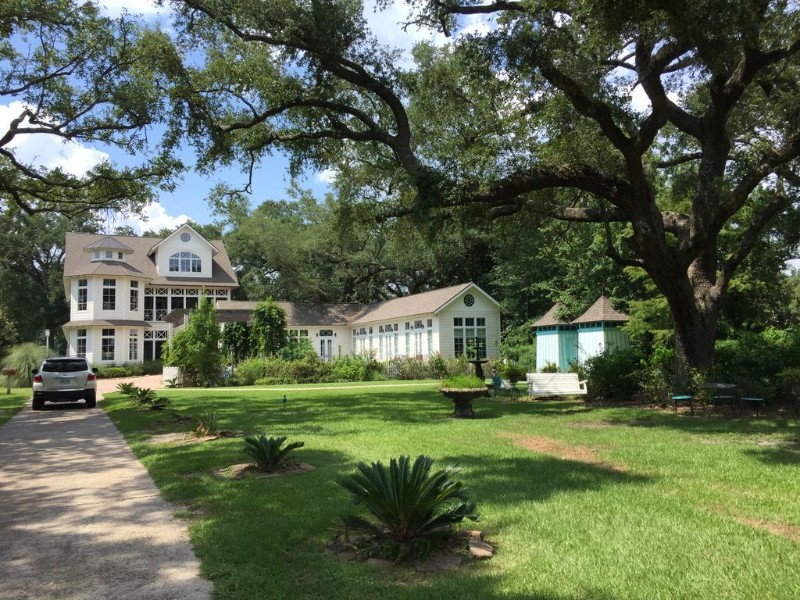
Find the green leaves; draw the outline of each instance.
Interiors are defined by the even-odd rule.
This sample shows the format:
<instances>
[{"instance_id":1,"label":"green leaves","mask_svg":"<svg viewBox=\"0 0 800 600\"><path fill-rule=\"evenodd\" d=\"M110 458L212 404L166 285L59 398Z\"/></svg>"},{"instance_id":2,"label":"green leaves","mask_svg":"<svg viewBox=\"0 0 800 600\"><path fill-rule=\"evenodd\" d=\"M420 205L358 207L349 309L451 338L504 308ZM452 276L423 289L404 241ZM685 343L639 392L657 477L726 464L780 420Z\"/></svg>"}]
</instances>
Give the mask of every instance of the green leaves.
<instances>
[{"instance_id":1,"label":"green leaves","mask_svg":"<svg viewBox=\"0 0 800 600\"><path fill-rule=\"evenodd\" d=\"M7 40L0 40L0 95L12 113L9 125L0 130L0 209L17 208L31 214L39 212L59 212L72 215L99 208L136 211L152 199L154 186L167 185L182 166L173 156L165 135L160 146L151 127L167 116L164 73L165 57L176 55L168 36L144 29L126 16L114 19L103 16L95 3L72 0L9 0L0 4L0 32ZM62 168L63 160L46 162L24 150L39 137L39 143L75 142L85 147L100 143L113 146L137 158L132 166L113 165L98 151L82 172L75 160Z\"/></svg>"},{"instance_id":2,"label":"green leaves","mask_svg":"<svg viewBox=\"0 0 800 600\"><path fill-rule=\"evenodd\" d=\"M294 442L282 447L287 438L285 436L268 438L263 433L256 436L249 436L244 439L245 445L242 450L254 460L259 469L266 472L273 472L281 468L287 462L287 456L291 451L304 446L304 442Z\"/></svg>"},{"instance_id":3,"label":"green leaves","mask_svg":"<svg viewBox=\"0 0 800 600\"><path fill-rule=\"evenodd\" d=\"M456 472L453 467L431 472L433 459L420 454L412 463L409 456L391 459L388 467L382 463L358 463L358 472L338 483L351 493L355 504L364 506L372 516L372 521L359 516L343 516L341 521L349 528L366 532L372 537L364 551L382 553L393 559L427 555L435 545L448 537L451 526L465 519L477 520L479 516L474 503L469 501L462 484L451 479Z\"/></svg>"},{"instance_id":4,"label":"green leaves","mask_svg":"<svg viewBox=\"0 0 800 600\"><path fill-rule=\"evenodd\" d=\"M222 362L222 356L219 346L221 335L216 318L216 313L212 300L206 297L202 297L197 308L190 313L189 322L186 326L177 331L166 350L164 358L166 364L181 367L183 380L186 384L197 383L204 384L215 381L219 374Z\"/></svg>"}]
</instances>

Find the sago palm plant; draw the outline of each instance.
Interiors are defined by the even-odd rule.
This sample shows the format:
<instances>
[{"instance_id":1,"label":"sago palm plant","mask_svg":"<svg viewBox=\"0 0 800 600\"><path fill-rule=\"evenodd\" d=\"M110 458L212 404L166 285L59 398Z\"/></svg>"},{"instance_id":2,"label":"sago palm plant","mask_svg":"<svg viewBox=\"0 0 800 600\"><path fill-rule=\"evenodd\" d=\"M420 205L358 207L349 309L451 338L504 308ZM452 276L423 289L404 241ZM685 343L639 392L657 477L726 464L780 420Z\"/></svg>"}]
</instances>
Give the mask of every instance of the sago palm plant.
<instances>
[{"instance_id":1,"label":"sago palm plant","mask_svg":"<svg viewBox=\"0 0 800 600\"><path fill-rule=\"evenodd\" d=\"M467 519L475 521L479 516L474 502L469 501L466 489L451 478L457 469L445 468L431 473L433 459L420 454L412 463L409 456L391 459L388 467L379 462L368 465L362 462L357 465L359 472L338 483L350 492L355 503L366 507L374 519L366 519L359 516L341 516L342 524L349 530L363 531L368 537L366 545L356 544L361 554L382 556L393 560L424 557L451 535L453 525Z\"/></svg>"},{"instance_id":2,"label":"sago palm plant","mask_svg":"<svg viewBox=\"0 0 800 600\"><path fill-rule=\"evenodd\" d=\"M283 447L283 443L288 439L284 436L267 438L265 434L258 434L260 435L249 436L244 439L245 443L243 451L254 460L259 469L266 472L273 472L281 468L286 462L288 454L292 451L296 449L304 446L304 442L294 442Z\"/></svg>"},{"instance_id":3,"label":"sago palm plant","mask_svg":"<svg viewBox=\"0 0 800 600\"><path fill-rule=\"evenodd\" d=\"M117 384L117 391L128 397L132 397L134 394L136 389L139 389L131 382L122 382Z\"/></svg>"}]
</instances>

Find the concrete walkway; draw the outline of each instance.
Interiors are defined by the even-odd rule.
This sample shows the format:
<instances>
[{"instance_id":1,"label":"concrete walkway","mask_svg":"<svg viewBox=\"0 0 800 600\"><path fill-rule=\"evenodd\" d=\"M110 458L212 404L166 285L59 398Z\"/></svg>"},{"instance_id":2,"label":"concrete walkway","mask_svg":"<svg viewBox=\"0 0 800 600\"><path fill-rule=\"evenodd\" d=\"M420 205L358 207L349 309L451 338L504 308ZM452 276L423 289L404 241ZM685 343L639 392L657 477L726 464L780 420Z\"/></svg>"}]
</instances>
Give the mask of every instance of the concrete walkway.
<instances>
[{"instance_id":1,"label":"concrete walkway","mask_svg":"<svg viewBox=\"0 0 800 600\"><path fill-rule=\"evenodd\" d=\"M113 424L101 409L85 410L82 405L47 405L46 411L31 411L30 404L0 430L0 600L170 600L207 600L211 594L212 584L198 576L198 562L190 547L185 526L171 515L174 508L163 500L148 474L134 456Z\"/></svg>"}]
</instances>

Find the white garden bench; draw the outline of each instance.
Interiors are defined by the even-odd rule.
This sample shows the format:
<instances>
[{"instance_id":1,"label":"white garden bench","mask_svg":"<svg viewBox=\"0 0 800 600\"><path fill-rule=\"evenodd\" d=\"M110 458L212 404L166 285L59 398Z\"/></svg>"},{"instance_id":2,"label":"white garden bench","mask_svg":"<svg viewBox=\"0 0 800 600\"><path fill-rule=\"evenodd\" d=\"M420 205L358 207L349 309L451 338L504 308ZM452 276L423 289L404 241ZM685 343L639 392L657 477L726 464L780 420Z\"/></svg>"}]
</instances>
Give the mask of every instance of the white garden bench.
<instances>
[{"instance_id":1,"label":"white garden bench","mask_svg":"<svg viewBox=\"0 0 800 600\"><path fill-rule=\"evenodd\" d=\"M528 397L541 396L554 396L583 395L587 394L586 381L579 381L577 373L527 373Z\"/></svg>"}]
</instances>

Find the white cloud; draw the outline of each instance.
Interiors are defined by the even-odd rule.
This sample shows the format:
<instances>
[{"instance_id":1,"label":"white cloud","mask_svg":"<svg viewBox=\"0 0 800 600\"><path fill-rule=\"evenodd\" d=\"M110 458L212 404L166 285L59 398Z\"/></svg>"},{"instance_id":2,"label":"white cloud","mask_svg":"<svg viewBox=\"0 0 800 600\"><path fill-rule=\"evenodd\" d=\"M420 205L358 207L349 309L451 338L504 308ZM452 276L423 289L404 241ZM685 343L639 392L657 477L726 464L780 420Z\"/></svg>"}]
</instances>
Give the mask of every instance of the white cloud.
<instances>
[{"instance_id":1,"label":"white cloud","mask_svg":"<svg viewBox=\"0 0 800 600\"><path fill-rule=\"evenodd\" d=\"M109 154L72 141L66 142L56 136L45 134L28 134L15 137L6 147L13 150L16 157L21 162L38 167L43 167L49 169L60 168L71 175L80 176L99 164L109 159ZM7 105L0 105L0 138L7 132L10 122L20 116L26 105L18 101L14 101Z\"/></svg>"},{"instance_id":2,"label":"white cloud","mask_svg":"<svg viewBox=\"0 0 800 600\"><path fill-rule=\"evenodd\" d=\"M316 173L315 177L317 182L328 184L332 184L335 182L338 175L337 171L333 169L323 169L325 170Z\"/></svg>"},{"instance_id":3,"label":"white cloud","mask_svg":"<svg viewBox=\"0 0 800 600\"><path fill-rule=\"evenodd\" d=\"M154 0L100 0L99 4L109 16L117 17L121 15L124 9L131 14L151 15L162 14L167 14L169 11L166 6L158 6Z\"/></svg>"},{"instance_id":4,"label":"white cloud","mask_svg":"<svg viewBox=\"0 0 800 600\"><path fill-rule=\"evenodd\" d=\"M441 33L412 26L403 29L403 23L409 20L409 6L403 2L394 2L384 9L377 9L374 0L367 0L364 7L364 15L369 27L381 44L394 48L401 49L407 56L415 44L425 41L430 41L438 46L444 45L448 39Z\"/></svg>"},{"instance_id":5,"label":"white cloud","mask_svg":"<svg viewBox=\"0 0 800 600\"><path fill-rule=\"evenodd\" d=\"M155 202L150 204L144 209L142 217L136 216L123 216L119 212L108 216L105 221L105 230L111 232L114 228L122 226L128 226L132 227L135 233L141 235L145 230L156 231L166 228L172 230L185 223L190 219L185 213L177 216L170 216L164 206L160 202Z\"/></svg>"},{"instance_id":6,"label":"white cloud","mask_svg":"<svg viewBox=\"0 0 800 600\"><path fill-rule=\"evenodd\" d=\"M649 112L652 106L648 96L641 85L636 85L636 86L631 93L631 105L634 110L639 113L642 114ZM681 98L677 93L671 92L667 92L667 96L671 101L681 107Z\"/></svg>"}]
</instances>

